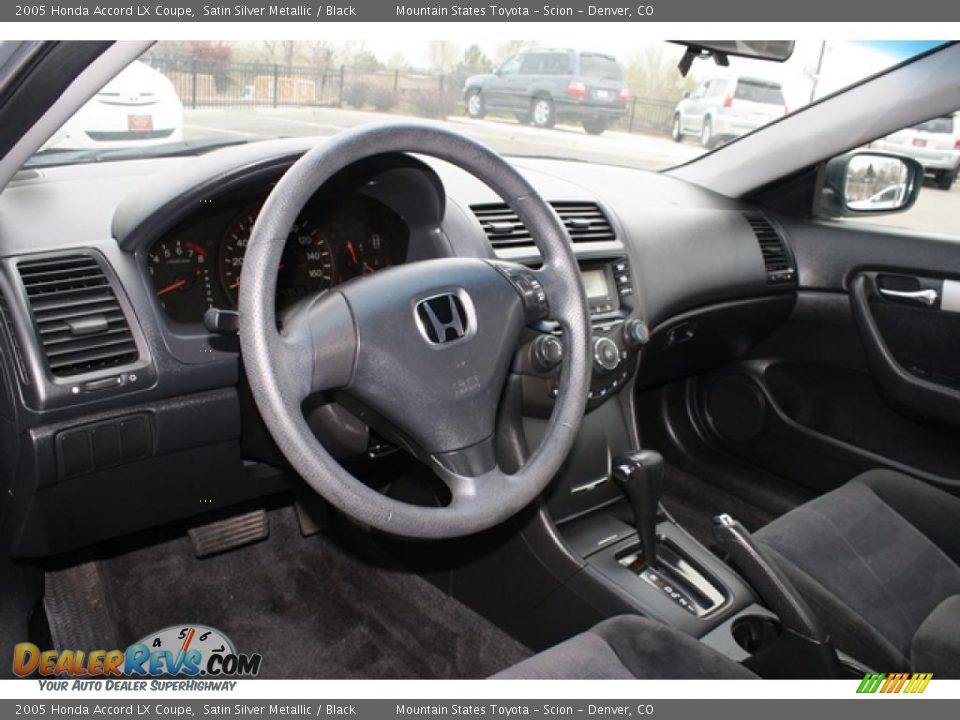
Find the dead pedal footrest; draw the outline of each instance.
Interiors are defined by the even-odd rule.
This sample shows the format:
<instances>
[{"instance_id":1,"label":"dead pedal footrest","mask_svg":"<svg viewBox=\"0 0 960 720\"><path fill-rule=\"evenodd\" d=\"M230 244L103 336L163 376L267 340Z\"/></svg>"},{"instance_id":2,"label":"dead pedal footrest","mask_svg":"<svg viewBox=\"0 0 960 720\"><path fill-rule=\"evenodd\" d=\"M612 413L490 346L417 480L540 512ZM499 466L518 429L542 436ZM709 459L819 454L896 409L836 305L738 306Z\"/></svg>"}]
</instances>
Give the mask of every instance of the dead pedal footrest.
<instances>
[{"instance_id":1,"label":"dead pedal footrest","mask_svg":"<svg viewBox=\"0 0 960 720\"><path fill-rule=\"evenodd\" d=\"M247 513L189 529L188 534L193 546L194 553L197 558L204 558L267 539L269 535L269 524L266 510L257 510Z\"/></svg>"},{"instance_id":2,"label":"dead pedal footrest","mask_svg":"<svg viewBox=\"0 0 960 720\"><path fill-rule=\"evenodd\" d=\"M78 565L45 573L45 588L43 604L54 646L58 650L82 648L87 649L117 647L117 631L110 610L107 591L97 563L92 561Z\"/></svg>"}]
</instances>

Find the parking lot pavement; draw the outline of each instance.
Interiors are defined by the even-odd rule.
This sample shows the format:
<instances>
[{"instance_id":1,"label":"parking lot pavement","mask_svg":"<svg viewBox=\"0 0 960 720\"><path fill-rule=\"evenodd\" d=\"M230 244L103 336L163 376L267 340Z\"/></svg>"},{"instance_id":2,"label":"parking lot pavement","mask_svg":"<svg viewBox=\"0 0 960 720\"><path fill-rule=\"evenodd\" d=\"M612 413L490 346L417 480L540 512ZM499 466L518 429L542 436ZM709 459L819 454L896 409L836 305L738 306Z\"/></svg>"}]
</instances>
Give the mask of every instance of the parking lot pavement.
<instances>
[{"instance_id":1,"label":"parking lot pavement","mask_svg":"<svg viewBox=\"0 0 960 720\"><path fill-rule=\"evenodd\" d=\"M915 206L905 213L882 216L865 220L867 223L908 229L914 231L930 233L940 233L955 236L960 243L960 182L955 183L951 190L945 191L937 188L928 180L921 191Z\"/></svg>"},{"instance_id":2,"label":"parking lot pavement","mask_svg":"<svg viewBox=\"0 0 960 720\"><path fill-rule=\"evenodd\" d=\"M684 162L700 154L703 150L692 144L677 144L666 138L610 131L598 136L589 136L579 127L560 125L550 130L534 128L506 120L478 120L453 116L444 121L433 121L484 142L500 152L516 155L533 155L566 156L598 163L626 164L642 169L657 170ZM330 108L223 108L185 111L185 135L186 139L204 137L231 137L251 139L284 136L326 136L354 126L397 118L391 115Z\"/></svg>"},{"instance_id":3,"label":"parking lot pavement","mask_svg":"<svg viewBox=\"0 0 960 720\"><path fill-rule=\"evenodd\" d=\"M461 116L452 116L442 121L429 121L465 133L505 154L541 156L567 156L592 162L627 165L641 169L658 170L686 162L701 154L703 149L692 140L678 144L664 137L609 131L597 136L588 135L578 126L559 125L549 130L522 125L514 121L491 118L476 120ZM330 108L232 108L185 110L185 138L222 137L254 140L283 136L328 136L349 128L368 123L396 119L395 115ZM921 192L917 204L910 212L855 221L957 236L960 242L960 182L949 191L939 190L928 182Z\"/></svg>"}]
</instances>

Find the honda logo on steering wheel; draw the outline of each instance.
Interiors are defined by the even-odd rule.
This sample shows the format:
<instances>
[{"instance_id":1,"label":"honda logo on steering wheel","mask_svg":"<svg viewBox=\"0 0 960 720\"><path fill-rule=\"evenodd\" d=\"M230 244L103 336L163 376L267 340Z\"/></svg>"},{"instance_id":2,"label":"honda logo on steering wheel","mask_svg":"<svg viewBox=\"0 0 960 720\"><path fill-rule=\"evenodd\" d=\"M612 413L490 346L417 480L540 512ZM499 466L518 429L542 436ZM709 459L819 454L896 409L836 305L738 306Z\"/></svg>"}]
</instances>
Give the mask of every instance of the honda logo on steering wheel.
<instances>
[{"instance_id":1,"label":"honda logo on steering wheel","mask_svg":"<svg viewBox=\"0 0 960 720\"><path fill-rule=\"evenodd\" d=\"M421 300L416 306L416 315L421 332L430 344L442 344L454 342L466 336L469 330L469 318L463 302L458 295L451 293L444 293Z\"/></svg>"}]
</instances>

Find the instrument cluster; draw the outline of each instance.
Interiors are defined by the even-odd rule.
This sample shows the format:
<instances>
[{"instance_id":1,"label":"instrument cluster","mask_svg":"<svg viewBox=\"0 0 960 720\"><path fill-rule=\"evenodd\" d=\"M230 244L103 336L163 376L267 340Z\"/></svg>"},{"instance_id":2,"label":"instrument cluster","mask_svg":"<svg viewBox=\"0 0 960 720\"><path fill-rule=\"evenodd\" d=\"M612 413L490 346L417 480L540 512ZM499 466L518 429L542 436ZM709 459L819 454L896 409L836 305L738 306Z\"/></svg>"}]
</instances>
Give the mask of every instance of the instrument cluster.
<instances>
[{"instance_id":1,"label":"instrument cluster","mask_svg":"<svg viewBox=\"0 0 960 720\"><path fill-rule=\"evenodd\" d=\"M278 311L309 295L323 291L348 280L404 262L410 232L403 219L387 205L365 195L354 193L334 204L313 202L306 207L290 231L278 273L276 302ZM175 323L199 324L208 308L236 309L243 262L252 229L262 204L262 197L254 201L212 207L154 244L147 254L147 268L158 300L168 318Z\"/></svg>"}]
</instances>

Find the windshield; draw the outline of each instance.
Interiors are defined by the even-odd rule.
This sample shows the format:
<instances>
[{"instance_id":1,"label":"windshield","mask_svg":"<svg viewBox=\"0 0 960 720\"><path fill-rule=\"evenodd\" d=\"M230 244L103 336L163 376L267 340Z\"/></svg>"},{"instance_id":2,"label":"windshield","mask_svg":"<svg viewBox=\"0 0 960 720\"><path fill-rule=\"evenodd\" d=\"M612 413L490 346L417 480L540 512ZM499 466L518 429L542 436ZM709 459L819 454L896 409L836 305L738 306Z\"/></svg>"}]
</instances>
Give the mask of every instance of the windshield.
<instances>
[{"instance_id":1,"label":"windshield","mask_svg":"<svg viewBox=\"0 0 960 720\"><path fill-rule=\"evenodd\" d=\"M727 66L698 59L685 77L677 68L686 48L669 42L641 41L603 48L558 47L540 39L459 43L452 40L415 41L400 37L373 46L351 41L161 41L125 69L82 108L28 161L27 165L56 165L205 152L223 145L294 136L326 136L354 126L399 117L428 119L474 137L506 155L561 158L658 170L685 163L823 97L929 49L937 43L798 41L792 57L783 63L731 57ZM938 128L952 119L938 118L925 125Z\"/></svg>"}]
</instances>

